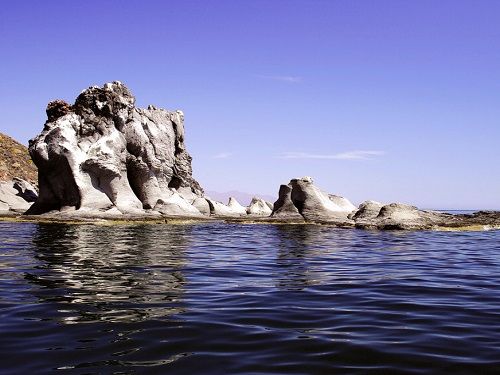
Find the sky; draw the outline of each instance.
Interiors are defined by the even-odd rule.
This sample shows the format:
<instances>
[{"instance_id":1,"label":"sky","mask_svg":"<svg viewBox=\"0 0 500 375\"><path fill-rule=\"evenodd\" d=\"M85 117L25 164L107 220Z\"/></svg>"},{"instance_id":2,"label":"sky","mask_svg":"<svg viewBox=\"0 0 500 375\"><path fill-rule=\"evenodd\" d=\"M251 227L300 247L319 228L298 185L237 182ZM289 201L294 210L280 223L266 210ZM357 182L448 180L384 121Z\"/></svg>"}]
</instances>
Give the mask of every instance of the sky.
<instances>
[{"instance_id":1,"label":"sky","mask_svg":"<svg viewBox=\"0 0 500 375\"><path fill-rule=\"evenodd\" d=\"M25 144L42 130L46 118L45 107L50 100L60 98L72 103L82 89L116 80L124 82L136 96L138 106L154 105L171 110L182 109L185 115L186 143L193 160L194 176L206 190L221 191L233 190L277 196L279 185L300 176L312 176L316 184L325 191L345 196L357 204L367 199L414 204L422 208L451 209L500 209L500 1L421 0L417 1L360 0L144 1L19 1L3 2L0 11L0 130Z\"/></svg>"}]
</instances>

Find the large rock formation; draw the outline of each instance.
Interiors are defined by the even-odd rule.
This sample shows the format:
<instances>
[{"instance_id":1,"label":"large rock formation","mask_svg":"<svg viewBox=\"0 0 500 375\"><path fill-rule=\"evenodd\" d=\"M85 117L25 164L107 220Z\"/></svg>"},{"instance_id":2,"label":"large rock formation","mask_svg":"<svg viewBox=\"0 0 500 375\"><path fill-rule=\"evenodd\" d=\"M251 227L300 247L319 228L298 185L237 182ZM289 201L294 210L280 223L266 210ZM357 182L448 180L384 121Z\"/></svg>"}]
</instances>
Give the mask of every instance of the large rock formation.
<instances>
[{"instance_id":1,"label":"large rock formation","mask_svg":"<svg viewBox=\"0 0 500 375\"><path fill-rule=\"evenodd\" d=\"M484 227L500 227L500 213L480 212L473 215L453 215L437 212L420 210L416 207L397 203L385 204L367 200L357 208L345 198L324 192L314 185L310 177L295 179L280 187L278 200L273 205L255 197L248 207L244 207L231 197L227 205L204 196L203 191L192 175L191 160L184 143L183 112L173 112L151 106L144 110L135 106L135 98L121 82L112 82L101 87L93 86L83 91L72 105L60 100L50 102L47 107L47 121L41 134L30 141L29 152L38 169L39 196L31 184L32 176L14 171L29 170L30 163L19 164L19 159L11 155L11 141L3 156L13 160L14 173L9 170L9 162L0 163L0 212L21 212L28 209L27 214L53 213L53 217L112 217L127 214L146 216L198 216L209 215L238 221L309 222L349 227L385 229L425 229L479 226ZM0 142L6 139L0 135Z\"/></svg>"},{"instance_id":2,"label":"large rock formation","mask_svg":"<svg viewBox=\"0 0 500 375\"><path fill-rule=\"evenodd\" d=\"M299 179L292 179L288 185L281 185L279 192L279 197L274 206L272 216L284 219L289 218L298 218L297 214L301 215L306 221L321 222L329 222L341 225L352 225L355 223L347 216L357 208L345 198L323 192L315 186L311 177L304 177Z\"/></svg>"},{"instance_id":3,"label":"large rock formation","mask_svg":"<svg viewBox=\"0 0 500 375\"><path fill-rule=\"evenodd\" d=\"M111 82L102 87L93 86L83 91L72 106L60 100L49 103L47 110L48 119L41 134L30 141L29 152L38 169L39 197L28 213L35 214L71 208L81 211L94 212L142 213L146 210L152 210L167 214L201 215L200 211L192 204L203 195L203 190L192 176L191 160L184 143L183 113L179 111L172 112L150 106L146 109L137 108L132 93L121 82Z\"/></svg>"}]
</instances>

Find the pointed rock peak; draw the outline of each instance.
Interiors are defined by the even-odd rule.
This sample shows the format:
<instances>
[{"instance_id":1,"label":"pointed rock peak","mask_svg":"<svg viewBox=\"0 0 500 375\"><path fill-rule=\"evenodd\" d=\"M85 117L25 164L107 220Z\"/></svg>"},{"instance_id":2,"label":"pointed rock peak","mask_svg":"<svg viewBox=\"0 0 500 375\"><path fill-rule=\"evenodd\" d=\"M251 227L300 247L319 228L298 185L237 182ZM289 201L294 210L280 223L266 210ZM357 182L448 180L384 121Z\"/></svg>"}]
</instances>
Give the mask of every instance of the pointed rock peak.
<instances>
[{"instance_id":1,"label":"pointed rock peak","mask_svg":"<svg viewBox=\"0 0 500 375\"><path fill-rule=\"evenodd\" d=\"M229 197L228 204L229 207L243 207L237 200L237 199L233 197Z\"/></svg>"}]
</instances>

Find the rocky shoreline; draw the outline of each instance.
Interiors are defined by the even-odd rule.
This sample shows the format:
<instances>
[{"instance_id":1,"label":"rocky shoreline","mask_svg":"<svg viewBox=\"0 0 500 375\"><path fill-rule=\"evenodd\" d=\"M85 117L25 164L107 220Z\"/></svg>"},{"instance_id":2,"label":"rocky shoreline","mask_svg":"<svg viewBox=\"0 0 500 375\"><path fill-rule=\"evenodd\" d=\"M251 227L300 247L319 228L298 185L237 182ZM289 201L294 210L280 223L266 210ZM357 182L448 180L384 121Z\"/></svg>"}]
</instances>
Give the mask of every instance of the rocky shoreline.
<instances>
[{"instance_id":1,"label":"rocky shoreline","mask_svg":"<svg viewBox=\"0 0 500 375\"><path fill-rule=\"evenodd\" d=\"M127 87L116 80L101 87L93 86L83 91L72 105L60 100L50 102L47 107L47 120L41 133L29 142L29 153L38 170L38 189L23 179L15 178L0 183L0 220L79 223L182 223L222 221L233 223L266 224L315 224L349 228L391 230L477 230L500 229L500 212L483 211L468 215L453 215L435 211L421 210L414 206L398 203L383 204L375 201L367 201L356 207L346 198L324 192L316 186L310 177L297 178L280 186L277 200L273 204L255 196L249 206L245 207L232 197L226 204L207 197L199 183L193 178L190 156L185 145L184 114L180 111L168 111L151 105L145 109L136 107L134 97Z\"/></svg>"}]
</instances>

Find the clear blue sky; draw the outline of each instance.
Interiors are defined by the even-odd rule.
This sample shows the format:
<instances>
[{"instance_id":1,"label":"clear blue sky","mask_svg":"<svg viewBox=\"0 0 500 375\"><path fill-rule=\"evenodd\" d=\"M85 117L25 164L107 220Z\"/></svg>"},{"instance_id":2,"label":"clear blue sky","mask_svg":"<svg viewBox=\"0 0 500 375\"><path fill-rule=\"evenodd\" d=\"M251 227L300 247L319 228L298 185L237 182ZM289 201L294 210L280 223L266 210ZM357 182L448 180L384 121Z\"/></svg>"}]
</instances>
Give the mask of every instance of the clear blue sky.
<instances>
[{"instance_id":1,"label":"clear blue sky","mask_svg":"<svg viewBox=\"0 0 500 375\"><path fill-rule=\"evenodd\" d=\"M71 102L84 87L119 79L132 89L140 106L152 105L184 111L188 150L193 156L194 175L207 190L236 190L277 195L278 186L297 176L312 175L319 186L330 192L344 195L356 203L368 199L406 202L429 208L500 208L500 1L422 1L352 1L272 1L15 1L3 2L0 11L0 105L1 117L0 130L25 143L44 127L46 102L59 97Z\"/></svg>"}]
</instances>

